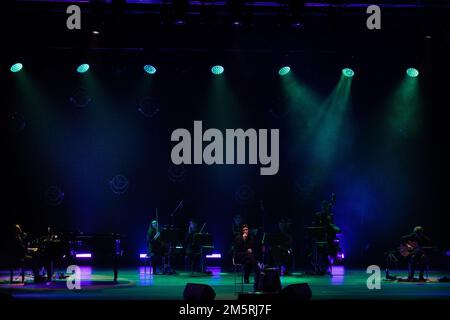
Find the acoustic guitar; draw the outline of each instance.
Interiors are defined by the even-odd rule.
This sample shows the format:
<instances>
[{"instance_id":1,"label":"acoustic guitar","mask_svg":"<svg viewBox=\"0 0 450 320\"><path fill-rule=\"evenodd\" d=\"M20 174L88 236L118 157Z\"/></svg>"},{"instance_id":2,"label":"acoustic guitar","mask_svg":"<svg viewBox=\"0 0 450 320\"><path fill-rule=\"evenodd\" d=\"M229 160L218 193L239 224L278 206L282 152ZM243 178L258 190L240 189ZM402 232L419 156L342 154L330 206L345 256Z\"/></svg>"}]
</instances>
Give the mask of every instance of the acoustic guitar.
<instances>
[{"instance_id":1,"label":"acoustic guitar","mask_svg":"<svg viewBox=\"0 0 450 320\"><path fill-rule=\"evenodd\" d=\"M400 244L399 252L403 257L407 257L417 252L420 247L417 242L408 240L407 242Z\"/></svg>"},{"instance_id":2,"label":"acoustic guitar","mask_svg":"<svg viewBox=\"0 0 450 320\"><path fill-rule=\"evenodd\" d=\"M407 257L418 252L419 251L434 249L436 249L436 247L432 246L420 246L417 242L409 240L407 242L400 244L399 252L403 257Z\"/></svg>"}]
</instances>

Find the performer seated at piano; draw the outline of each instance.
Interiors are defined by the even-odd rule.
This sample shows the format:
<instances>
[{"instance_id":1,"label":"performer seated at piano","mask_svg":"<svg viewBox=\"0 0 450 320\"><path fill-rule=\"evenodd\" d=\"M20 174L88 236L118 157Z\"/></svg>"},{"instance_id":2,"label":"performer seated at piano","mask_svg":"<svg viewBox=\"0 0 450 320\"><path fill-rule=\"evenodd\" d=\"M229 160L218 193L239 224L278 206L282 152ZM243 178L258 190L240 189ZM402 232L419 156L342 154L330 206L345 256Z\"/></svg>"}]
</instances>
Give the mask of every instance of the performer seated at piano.
<instances>
[{"instance_id":1,"label":"performer seated at piano","mask_svg":"<svg viewBox=\"0 0 450 320\"><path fill-rule=\"evenodd\" d=\"M194 240L194 236L198 231L197 223L195 219L191 218L188 223L188 228L186 232L184 244L185 250L186 265L192 272L196 270L199 271L200 269L200 253L199 248L195 247Z\"/></svg>"},{"instance_id":2,"label":"performer seated at piano","mask_svg":"<svg viewBox=\"0 0 450 320\"><path fill-rule=\"evenodd\" d=\"M22 263L25 265L31 265L34 277L34 282L37 283L43 282L47 279L40 275L40 270L43 265L45 265L47 269L48 276L48 280L51 281L52 274L51 270L45 262L42 256L42 248L36 248L28 253L27 243L26 242L27 234L23 232L21 226L17 224L13 226L14 234L10 249L10 256L12 264Z\"/></svg>"},{"instance_id":3,"label":"performer seated at piano","mask_svg":"<svg viewBox=\"0 0 450 320\"><path fill-rule=\"evenodd\" d=\"M153 220L150 225L147 232L147 256L150 257L152 269L154 274L158 273L158 266L161 266L162 262L162 257L164 253L163 246L161 239L159 228L158 220Z\"/></svg>"},{"instance_id":4,"label":"performer seated at piano","mask_svg":"<svg viewBox=\"0 0 450 320\"><path fill-rule=\"evenodd\" d=\"M424 272L427 265L427 256L424 247L431 246L431 241L429 237L425 234L423 227L419 226L416 226L411 234L406 235L401 238L401 244L407 252L406 254L402 253L403 256L408 256L408 280L413 280L415 272L416 266L418 267L419 271L419 281L425 281L424 276Z\"/></svg>"},{"instance_id":5,"label":"performer seated at piano","mask_svg":"<svg viewBox=\"0 0 450 320\"><path fill-rule=\"evenodd\" d=\"M249 284L249 274L253 271L255 275L255 286L257 285L260 274L260 269L254 254L255 247L255 243L253 235L249 231L249 227L245 223L242 227L241 232L234 240L234 255L235 263L243 264L244 268L244 282Z\"/></svg>"}]
</instances>

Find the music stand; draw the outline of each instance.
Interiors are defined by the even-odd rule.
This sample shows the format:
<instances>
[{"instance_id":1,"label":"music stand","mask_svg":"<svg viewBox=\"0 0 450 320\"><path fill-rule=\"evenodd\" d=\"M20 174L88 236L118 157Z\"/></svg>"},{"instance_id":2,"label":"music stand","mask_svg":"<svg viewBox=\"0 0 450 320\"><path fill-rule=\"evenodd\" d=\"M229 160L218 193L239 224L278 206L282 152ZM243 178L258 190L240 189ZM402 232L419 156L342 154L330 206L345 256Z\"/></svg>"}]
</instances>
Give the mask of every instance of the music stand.
<instances>
[{"instance_id":1,"label":"music stand","mask_svg":"<svg viewBox=\"0 0 450 320\"><path fill-rule=\"evenodd\" d=\"M328 255L328 245L327 238L326 227L322 226L314 226L312 227L307 227L307 232L308 236L311 241L310 246L311 244L312 249L310 255L310 262L313 268L313 274L319 275L324 274L327 270L329 266ZM329 275L331 273L328 271Z\"/></svg>"},{"instance_id":2,"label":"music stand","mask_svg":"<svg viewBox=\"0 0 450 320\"><path fill-rule=\"evenodd\" d=\"M289 262L288 261L289 258L291 260L290 263L292 263L293 255L286 246L288 244L287 241L289 241L288 236L282 233L265 233L264 245L269 248L269 261L268 259L269 264L277 267L281 269L282 266L286 266Z\"/></svg>"},{"instance_id":3,"label":"music stand","mask_svg":"<svg viewBox=\"0 0 450 320\"><path fill-rule=\"evenodd\" d=\"M161 240L162 242L167 244L167 250L168 248L167 257L168 259L167 264L167 268L164 262L163 271L164 274L175 274L175 272L172 268L171 264L171 260L173 245L179 243L181 238L181 233L179 229L177 228L163 228L161 231ZM163 258L165 261L164 257Z\"/></svg>"},{"instance_id":4,"label":"music stand","mask_svg":"<svg viewBox=\"0 0 450 320\"><path fill-rule=\"evenodd\" d=\"M204 273L208 271L205 271L204 251L208 251L210 252L214 249L213 242L213 235L208 233L195 233L193 237L193 248L200 248L200 254L201 272Z\"/></svg>"},{"instance_id":5,"label":"music stand","mask_svg":"<svg viewBox=\"0 0 450 320\"><path fill-rule=\"evenodd\" d=\"M317 241L326 241L327 239L327 234L326 227L324 226L312 226L307 228L309 238L314 240Z\"/></svg>"}]
</instances>

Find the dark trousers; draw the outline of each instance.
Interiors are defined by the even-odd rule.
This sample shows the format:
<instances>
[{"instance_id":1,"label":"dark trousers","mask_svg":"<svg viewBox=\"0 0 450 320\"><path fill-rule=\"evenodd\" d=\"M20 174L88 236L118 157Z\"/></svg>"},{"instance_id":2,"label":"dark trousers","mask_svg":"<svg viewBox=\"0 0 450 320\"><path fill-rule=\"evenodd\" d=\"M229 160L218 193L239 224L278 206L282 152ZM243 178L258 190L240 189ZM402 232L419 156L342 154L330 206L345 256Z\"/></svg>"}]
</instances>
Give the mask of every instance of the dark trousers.
<instances>
[{"instance_id":1,"label":"dark trousers","mask_svg":"<svg viewBox=\"0 0 450 320\"><path fill-rule=\"evenodd\" d=\"M244 252L237 252L235 256L236 262L243 265L244 269L244 278L247 282L249 280L249 276L251 272L255 272L255 284L260 275L260 269L256 260L253 254L254 253Z\"/></svg>"},{"instance_id":2,"label":"dark trousers","mask_svg":"<svg viewBox=\"0 0 450 320\"><path fill-rule=\"evenodd\" d=\"M416 265L419 270L419 279L423 279L424 277L424 273L427 262L426 259L426 255L423 253L416 253L412 255L411 255L408 262L409 275L407 276L410 278L414 278L416 267Z\"/></svg>"},{"instance_id":3,"label":"dark trousers","mask_svg":"<svg viewBox=\"0 0 450 320\"><path fill-rule=\"evenodd\" d=\"M196 271L200 272L205 270L202 270L202 257L200 253L201 252L190 252L185 254L185 266L186 270L193 272Z\"/></svg>"},{"instance_id":4,"label":"dark trousers","mask_svg":"<svg viewBox=\"0 0 450 320\"><path fill-rule=\"evenodd\" d=\"M159 273L158 272L157 270L159 270L159 272L162 272L163 270L162 261L162 257L161 255L153 254L151 257L151 265L153 274Z\"/></svg>"}]
</instances>

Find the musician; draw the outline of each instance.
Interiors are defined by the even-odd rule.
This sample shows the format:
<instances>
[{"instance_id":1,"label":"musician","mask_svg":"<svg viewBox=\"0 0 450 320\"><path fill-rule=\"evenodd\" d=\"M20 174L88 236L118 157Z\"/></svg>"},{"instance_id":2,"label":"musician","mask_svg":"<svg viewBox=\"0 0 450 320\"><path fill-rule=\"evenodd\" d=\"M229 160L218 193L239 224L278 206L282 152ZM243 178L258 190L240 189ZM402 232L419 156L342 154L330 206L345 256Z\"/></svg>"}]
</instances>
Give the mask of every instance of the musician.
<instances>
[{"instance_id":1,"label":"musician","mask_svg":"<svg viewBox=\"0 0 450 320\"><path fill-rule=\"evenodd\" d=\"M408 280L413 280L415 272L416 264L419 269L419 281L425 281L424 277L424 273L427 262L427 257L423 247L430 246L431 242L430 238L425 234L423 227L419 226L416 226L411 234L402 237L401 242L404 245L408 245L412 246L412 251L410 255L409 254L408 267L409 271L408 276Z\"/></svg>"},{"instance_id":2,"label":"musician","mask_svg":"<svg viewBox=\"0 0 450 320\"><path fill-rule=\"evenodd\" d=\"M157 273L157 265L161 265L161 261L163 254L163 248L159 229L159 225L157 220L153 220L150 225L147 232L147 255L151 258L151 262L153 273Z\"/></svg>"},{"instance_id":3,"label":"musician","mask_svg":"<svg viewBox=\"0 0 450 320\"><path fill-rule=\"evenodd\" d=\"M40 275L40 268L44 263L40 251L36 252L32 255L29 255L27 251L27 245L25 241L27 234L23 232L21 226L17 223L13 228L13 240L11 244L10 251L10 257L13 263L17 263L30 264L32 268L34 277L34 282L37 283L44 282L45 278ZM52 277L51 269L46 266L49 280L50 282Z\"/></svg>"},{"instance_id":4,"label":"musician","mask_svg":"<svg viewBox=\"0 0 450 320\"><path fill-rule=\"evenodd\" d=\"M255 287L258 281L260 274L260 269L254 255L255 245L254 237L249 231L249 226L245 224L242 226L241 233L234 239L234 254L235 262L244 265L244 282L249 284L249 276L252 271L255 273Z\"/></svg>"},{"instance_id":5,"label":"musician","mask_svg":"<svg viewBox=\"0 0 450 320\"><path fill-rule=\"evenodd\" d=\"M13 260L17 261L25 259L26 255L26 246L24 242L24 238L27 236L22 231L21 225L17 224L13 226L13 240L10 247L10 256Z\"/></svg>"},{"instance_id":6,"label":"musician","mask_svg":"<svg viewBox=\"0 0 450 320\"><path fill-rule=\"evenodd\" d=\"M319 238L315 239L315 241L319 240L320 242L324 241L328 244L324 248L324 252L321 252L321 256L325 259L321 260L324 262L323 268L327 270L328 273L330 273L330 268L333 262L337 258L337 254L340 250L340 248L337 236L341 231L339 227L334 224L334 216L331 210L334 205L336 201L336 197L334 193L332 193L330 201L324 200L321 203L321 210L315 214L315 218L312 224L317 227L323 227L324 232L321 234Z\"/></svg>"}]
</instances>

